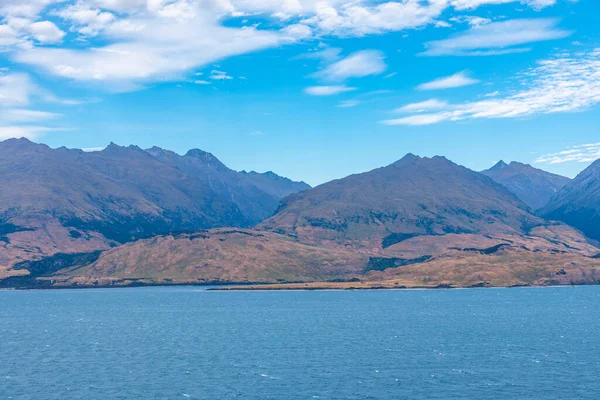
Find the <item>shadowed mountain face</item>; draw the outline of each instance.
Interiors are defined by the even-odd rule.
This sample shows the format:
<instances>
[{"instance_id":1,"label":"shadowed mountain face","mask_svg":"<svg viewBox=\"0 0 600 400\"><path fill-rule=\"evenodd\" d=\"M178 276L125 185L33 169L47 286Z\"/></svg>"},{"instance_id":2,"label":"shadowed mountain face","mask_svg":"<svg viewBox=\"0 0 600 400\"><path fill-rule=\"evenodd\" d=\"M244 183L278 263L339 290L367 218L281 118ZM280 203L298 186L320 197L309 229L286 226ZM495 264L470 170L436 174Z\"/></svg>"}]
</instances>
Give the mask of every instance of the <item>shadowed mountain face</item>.
<instances>
[{"instance_id":1,"label":"shadowed mountain face","mask_svg":"<svg viewBox=\"0 0 600 400\"><path fill-rule=\"evenodd\" d=\"M112 245L159 234L224 226L244 227L250 226L272 214L279 198L244 180L246 175L229 170L209 153L193 150L184 157L173 154L177 164L153 155L135 146L123 147L112 144L102 151L89 153L64 148L54 149L22 139L12 139L0 143L0 253L0 272L16 262L40 258L57 253L76 253L108 248ZM288 181L281 179L282 186Z\"/></svg>"},{"instance_id":2,"label":"shadowed mountain face","mask_svg":"<svg viewBox=\"0 0 600 400\"><path fill-rule=\"evenodd\" d=\"M296 236L302 241L317 243L330 240L340 243L359 244L369 247L383 245L384 248L418 235L438 235L450 233L473 233L488 234L498 232L524 233L534 226L543 224L542 220L530 214L526 205L505 188L486 176L457 165L442 157L422 158L409 154L394 164L365 173L326 183L311 190L291 195L284 199L276 215L261 224L261 228Z\"/></svg>"},{"instance_id":3,"label":"shadowed mountain face","mask_svg":"<svg viewBox=\"0 0 600 400\"><path fill-rule=\"evenodd\" d=\"M237 172L228 168L211 154L197 149L190 150L183 156L173 152L156 147L145 150L158 160L202 182L209 187L211 191L223 197L231 200L249 220L250 224L255 224L271 216L276 209L282 197L292 193L310 188L310 186L302 182L295 182L270 172L263 174L255 173Z\"/></svg>"},{"instance_id":4,"label":"shadowed mountain face","mask_svg":"<svg viewBox=\"0 0 600 400\"><path fill-rule=\"evenodd\" d=\"M549 219L562 221L584 232L587 236L596 240L600 240L600 160L598 160L583 171L575 178L561 189L555 197L543 208L538 213L545 218Z\"/></svg>"},{"instance_id":5,"label":"shadowed mountain face","mask_svg":"<svg viewBox=\"0 0 600 400\"><path fill-rule=\"evenodd\" d=\"M571 179L558 175L549 173L526 164L515 162L507 164L500 160L496 165L489 169L481 172L507 188L526 204L534 210L539 209L547 204L553 196L557 194L560 189L568 183Z\"/></svg>"}]
</instances>

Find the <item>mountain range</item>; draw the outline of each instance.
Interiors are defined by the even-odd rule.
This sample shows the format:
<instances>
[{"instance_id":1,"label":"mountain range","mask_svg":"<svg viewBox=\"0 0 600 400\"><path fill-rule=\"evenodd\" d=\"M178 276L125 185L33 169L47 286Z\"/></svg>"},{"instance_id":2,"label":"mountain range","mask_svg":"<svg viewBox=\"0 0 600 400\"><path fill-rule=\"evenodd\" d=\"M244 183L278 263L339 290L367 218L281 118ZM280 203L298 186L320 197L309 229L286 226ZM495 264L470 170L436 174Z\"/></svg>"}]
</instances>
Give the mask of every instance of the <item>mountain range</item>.
<instances>
[{"instance_id":1,"label":"mountain range","mask_svg":"<svg viewBox=\"0 0 600 400\"><path fill-rule=\"evenodd\" d=\"M539 210L538 214L548 219L560 220L580 230L590 238L600 241L600 160L593 163L562 188L544 207Z\"/></svg>"},{"instance_id":2,"label":"mountain range","mask_svg":"<svg viewBox=\"0 0 600 400\"><path fill-rule=\"evenodd\" d=\"M534 210L537 210L545 206L570 180L569 178L547 172L533 167L529 165L513 161L507 164L503 161L500 161L491 168L481 172L507 188L526 204Z\"/></svg>"},{"instance_id":3,"label":"mountain range","mask_svg":"<svg viewBox=\"0 0 600 400\"><path fill-rule=\"evenodd\" d=\"M146 151L135 146L123 147L111 143L104 151L90 152L64 148L52 149L45 145L32 143L26 139L12 139L0 143L0 270L7 270L17 262L36 260L59 253L75 253L102 250L133 240L171 232L190 231L226 226L237 227L249 227L273 213L281 197L298 190L310 188L306 184L279 177L275 174L239 173L227 168L209 153L191 149L184 157L155 147Z\"/></svg>"},{"instance_id":4,"label":"mountain range","mask_svg":"<svg viewBox=\"0 0 600 400\"><path fill-rule=\"evenodd\" d=\"M549 218L547 208L562 201L577 205L569 196L594 196L597 173L586 171L572 181L519 163L501 164L479 174L439 156L427 158L409 154L391 165L312 187L270 173L262 174L231 171L210 153L193 149L183 156L164 149L111 146L100 152L86 153L79 150L53 149L23 140L0 142L0 182L11 190L0 195L0 265L6 279L0 281L0 286L100 286L153 284L259 283L283 286L290 285L384 287L508 286L538 284L599 283L600 250L585 236L583 226L570 227L566 218ZM554 198L536 214L534 210L554 192ZM584 212L595 203L588 199L577 211Z\"/></svg>"}]
</instances>

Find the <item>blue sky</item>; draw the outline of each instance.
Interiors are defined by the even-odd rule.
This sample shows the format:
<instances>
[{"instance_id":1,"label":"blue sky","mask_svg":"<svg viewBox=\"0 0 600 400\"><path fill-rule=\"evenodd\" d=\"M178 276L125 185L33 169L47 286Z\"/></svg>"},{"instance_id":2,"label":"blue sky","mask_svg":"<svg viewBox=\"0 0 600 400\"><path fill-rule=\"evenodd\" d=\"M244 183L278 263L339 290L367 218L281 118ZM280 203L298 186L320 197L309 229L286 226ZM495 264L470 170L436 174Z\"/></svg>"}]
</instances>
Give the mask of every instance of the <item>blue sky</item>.
<instances>
[{"instance_id":1,"label":"blue sky","mask_svg":"<svg viewBox=\"0 0 600 400\"><path fill-rule=\"evenodd\" d=\"M388 164L410 152L424 156L443 155L476 171L490 166L500 159L522 161L553 172L573 177L600 155L600 56L599 1L591 0L407 0L400 1L291 0L0 0L0 139L25 136L53 147L102 148L112 141L120 145L136 144L144 148L156 145L182 153L193 147L211 152L232 168L275 172L313 185Z\"/></svg>"}]
</instances>

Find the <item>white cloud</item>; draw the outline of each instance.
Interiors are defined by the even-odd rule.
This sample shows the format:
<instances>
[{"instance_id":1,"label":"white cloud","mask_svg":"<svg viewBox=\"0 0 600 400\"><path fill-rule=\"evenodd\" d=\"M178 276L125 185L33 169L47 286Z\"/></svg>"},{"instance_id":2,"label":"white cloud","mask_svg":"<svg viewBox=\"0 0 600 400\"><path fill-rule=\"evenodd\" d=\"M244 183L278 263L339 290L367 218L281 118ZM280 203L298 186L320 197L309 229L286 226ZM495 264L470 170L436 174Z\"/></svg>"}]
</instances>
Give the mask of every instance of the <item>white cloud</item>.
<instances>
[{"instance_id":1,"label":"white cloud","mask_svg":"<svg viewBox=\"0 0 600 400\"><path fill-rule=\"evenodd\" d=\"M426 3L419 0L405 0L401 2L391 1L380 4L369 6L356 2L350 2L340 7L335 7L325 2L318 2L314 15L303 20L305 24L313 26L322 33L343 36L359 36L420 27L432 23L442 12L447 6L446 0L433 0Z\"/></svg>"},{"instance_id":2,"label":"white cloud","mask_svg":"<svg viewBox=\"0 0 600 400\"><path fill-rule=\"evenodd\" d=\"M479 26L488 24L492 22L492 20L491 19L475 16L471 16L465 15L463 16L459 16L450 18L451 21L461 23L466 23L473 27L477 27Z\"/></svg>"},{"instance_id":3,"label":"white cloud","mask_svg":"<svg viewBox=\"0 0 600 400\"><path fill-rule=\"evenodd\" d=\"M31 80L28 75L21 73L12 73L14 74L0 75L0 106L19 106L28 105L33 94L37 92L38 88Z\"/></svg>"},{"instance_id":4,"label":"white cloud","mask_svg":"<svg viewBox=\"0 0 600 400\"><path fill-rule=\"evenodd\" d=\"M337 107L340 108L350 108L358 106L361 103L357 100L345 100L338 103Z\"/></svg>"},{"instance_id":5,"label":"white cloud","mask_svg":"<svg viewBox=\"0 0 600 400\"><path fill-rule=\"evenodd\" d=\"M325 35L358 36L410 29L418 29L431 24L447 25L437 19L452 6L458 9L472 9L484 4L499 4L507 1L489 0L400 0L395 1L327 0L0 0L0 51L10 51L15 61L33 66L55 76L94 84L110 90L122 91L139 89L152 82L181 79L191 71L222 59ZM455 52L462 39L455 37L448 41L431 42L428 54ZM78 33L79 46L40 47L39 44L59 43L65 36L67 30ZM245 26L249 18L257 15L275 20L273 24L257 23L248 27L224 23L230 18L239 18ZM493 43L489 48L470 48L473 55L486 55L514 51ZM538 8L553 2L550 0L522 0L528 5ZM346 71L347 77L362 76L378 72L361 72L355 69ZM92 46L86 39L94 36L100 37ZM332 79L338 74L344 75L343 70L331 70ZM382 61L371 65L374 71L381 69ZM47 16L60 17L60 21L47 21Z\"/></svg>"},{"instance_id":6,"label":"white cloud","mask_svg":"<svg viewBox=\"0 0 600 400\"><path fill-rule=\"evenodd\" d=\"M437 99L430 99L422 102L412 103L397 109L394 111L401 112L419 112L435 110L443 109L447 107L448 103L444 101L441 101Z\"/></svg>"},{"instance_id":7,"label":"white cloud","mask_svg":"<svg viewBox=\"0 0 600 400\"><path fill-rule=\"evenodd\" d=\"M427 50L421 54L430 56L449 55L490 55L507 54L507 52L522 51L521 49L506 49L508 48L534 42L563 38L569 36L571 32L554 27L559 22L555 19L516 19L512 20L491 23L471 28L467 32L456 35L448 39L426 42Z\"/></svg>"},{"instance_id":8,"label":"white cloud","mask_svg":"<svg viewBox=\"0 0 600 400\"><path fill-rule=\"evenodd\" d=\"M12 27L6 24L0 26L0 52L2 52L4 47L10 47L18 44L22 42L22 40L19 35L17 31Z\"/></svg>"},{"instance_id":9,"label":"white cloud","mask_svg":"<svg viewBox=\"0 0 600 400\"><path fill-rule=\"evenodd\" d=\"M544 155L535 160L535 163L554 164L569 162L592 162L600 158L600 143L590 143L582 145L573 146L565 150L558 152Z\"/></svg>"},{"instance_id":10,"label":"white cloud","mask_svg":"<svg viewBox=\"0 0 600 400\"><path fill-rule=\"evenodd\" d=\"M52 119L60 116L60 114L42 111L23 109L0 109L0 120L4 122L17 123L28 123L37 122L45 120Z\"/></svg>"},{"instance_id":11,"label":"white cloud","mask_svg":"<svg viewBox=\"0 0 600 400\"><path fill-rule=\"evenodd\" d=\"M80 1L59 11L56 14L65 20L71 21L73 24L70 29L88 37L96 35L116 19L115 15L110 12L101 10L97 8L93 8L88 4Z\"/></svg>"},{"instance_id":12,"label":"white cloud","mask_svg":"<svg viewBox=\"0 0 600 400\"><path fill-rule=\"evenodd\" d=\"M421 84L416 89L423 90L433 90L455 88L471 85L478 83L480 81L467 76L466 71L463 71L450 76L437 79L433 81Z\"/></svg>"},{"instance_id":13,"label":"white cloud","mask_svg":"<svg viewBox=\"0 0 600 400\"><path fill-rule=\"evenodd\" d=\"M39 22L34 22L29 26L29 30L32 36L39 42L43 44L53 44L61 42L66 33L64 32L53 23L49 21L41 21Z\"/></svg>"},{"instance_id":14,"label":"white cloud","mask_svg":"<svg viewBox=\"0 0 600 400\"><path fill-rule=\"evenodd\" d=\"M305 91L307 94L315 96L329 96L356 90L356 88L345 86L347 85L334 85L332 86L314 86L306 88Z\"/></svg>"},{"instance_id":15,"label":"white cloud","mask_svg":"<svg viewBox=\"0 0 600 400\"><path fill-rule=\"evenodd\" d=\"M512 3L520 0L517 0L451 0L450 4L458 10L470 9L474 9L483 5L494 5ZM556 0L521 0L521 4L525 4L535 9L535 10L539 10L545 7L553 5L556 3Z\"/></svg>"},{"instance_id":16,"label":"white cloud","mask_svg":"<svg viewBox=\"0 0 600 400\"><path fill-rule=\"evenodd\" d=\"M537 66L522 73L517 77L524 87L520 90L514 91L506 96L454 105L448 105L446 110L438 113L423 114L384 122L390 124L423 125L444 121L455 121L485 118L510 118L561 112L570 112L584 110L597 105L600 101L600 48L584 53L579 52L574 55L561 53L555 57L539 62Z\"/></svg>"},{"instance_id":17,"label":"white cloud","mask_svg":"<svg viewBox=\"0 0 600 400\"><path fill-rule=\"evenodd\" d=\"M419 114L421 115L416 115L397 119L385 120L381 122L387 125L405 125L414 126L427 125L436 123L446 120L443 116L436 114Z\"/></svg>"},{"instance_id":18,"label":"white cloud","mask_svg":"<svg viewBox=\"0 0 600 400\"><path fill-rule=\"evenodd\" d=\"M43 135L47 132L53 131L56 129L40 126L0 126L0 140L3 140L11 138L19 138L23 137L31 139L35 139Z\"/></svg>"},{"instance_id":19,"label":"white cloud","mask_svg":"<svg viewBox=\"0 0 600 400\"><path fill-rule=\"evenodd\" d=\"M218 70L212 70L209 76L210 79L215 80L230 80L234 78L230 76L226 73L226 72Z\"/></svg>"},{"instance_id":20,"label":"white cloud","mask_svg":"<svg viewBox=\"0 0 600 400\"><path fill-rule=\"evenodd\" d=\"M204 80L192 80L192 83L199 85L210 85L211 83L211 82Z\"/></svg>"},{"instance_id":21,"label":"white cloud","mask_svg":"<svg viewBox=\"0 0 600 400\"><path fill-rule=\"evenodd\" d=\"M133 90L148 82L178 78L185 72L227 57L278 45L285 42L287 38L276 32L260 31L254 28L227 28L195 16L190 19L132 19L125 23L115 23L105 29L105 34L116 40L113 44L85 49L47 48L33 48L17 52L15 57L17 61L39 67L54 75L66 78L93 83L102 82L103 86L115 91Z\"/></svg>"},{"instance_id":22,"label":"white cloud","mask_svg":"<svg viewBox=\"0 0 600 400\"><path fill-rule=\"evenodd\" d=\"M4 75L0 75L0 139L5 139L13 137L25 137L34 139L47 132L56 130L56 128L34 125L40 122L60 117L62 115L56 113L38 110L34 110L23 108L30 105L35 100L60 103L62 101L36 85L27 74L19 73L11 73Z\"/></svg>"},{"instance_id":23,"label":"white cloud","mask_svg":"<svg viewBox=\"0 0 600 400\"><path fill-rule=\"evenodd\" d=\"M325 69L314 74L314 76L330 81L343 81L350 78L356 78L365 77L371 75L377 75L383 73L387 67L384 61L384 55L380 51L374 50L365 50L356 52L341 60L333 63L326 67Z\"/></svg>"},{"instance_id":24,"label":"white cloud","mask_svg":"<svg viewBox=\"0 0 600 400\"><path fill-rule=\"evenodd\" d=\"M322 50L312 52L299 55L293 59L315 59L320 60L327 63L332 63L340 59L340 57L342 50L341 48L335 48L329 47Z\"/></svg>"},{"instance_id":25,"label":"white cloud","mask_svg":"<svg viewBox=\"0 0 600 400\"><path fill-rule=\"evenodd\" d=\"M106 148L105 146L101 147L100 146L98 147L94 147L82 148L81 150L85 152L92 152L101 151L105 149Z\"/></svg>"},{"instance_id":26,"label":"white cloud","mask_svg":"<svg viewBox=\"0 0 600 400\"><path fill-rule=\"evenodd\" d=\"M59 3L65 0L0 0L0 16L11 17L36 18L43 9L52 4Z\"/></svg>"}]
</instances>

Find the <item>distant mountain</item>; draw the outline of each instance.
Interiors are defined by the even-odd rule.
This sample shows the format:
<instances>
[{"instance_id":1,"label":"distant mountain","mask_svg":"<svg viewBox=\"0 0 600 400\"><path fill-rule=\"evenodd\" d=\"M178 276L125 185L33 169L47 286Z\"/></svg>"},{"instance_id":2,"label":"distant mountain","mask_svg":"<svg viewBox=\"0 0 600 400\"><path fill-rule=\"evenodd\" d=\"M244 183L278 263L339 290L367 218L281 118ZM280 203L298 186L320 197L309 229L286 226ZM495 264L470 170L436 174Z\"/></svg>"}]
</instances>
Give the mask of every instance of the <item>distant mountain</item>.
<instances>
[{"instance_id":1,"label":"distant mountain","mask_svg":"<svg viewBox=\"0 0 600 400\"><path fill-rule=\"evenodd\" d=\"M512 162L507 165L504 161L500 161L491 168L481 172L507 188L526 204L534 210L539 209L547 204L553 196L557 194L559 190L569 182L569 178L547 172L519 162Z\"/></svg>"},{"instance_id":2,"label":"distant mountain","mask_svg":"<svg viewBox=\"0 0 600 400\"><path fill-rule=\"evenodd\" d=\"M183 156L171 151L165 150L158 147L153 147L145 151L160 161L175 168L184 173L199 180L208 186L216 193L231 200L249 220L251 225L255 224L269 217L273 214L282 198L292 193L311 188L305 182L295 182L270 172L263 174L255 173L237 172L227 167L211 154L198 149L190 150Z\"/></svg>"},{"instance_id":3,"label":"distant mountain","mask_svg":"<svg viewBox=\"0 0 600 400\"><path fill-rule=\"evenodd\" d=\"M0 143L0 256L0 279L6 269L20 261L33 260L57 253L77 253L103 249L132 240L170 232L189 231L225 226L248 227L272 214L279 200L268 187L268 192L249 181L244 174L231 171L210 154L194 149L184 156L159 157L134 146L124 147L112 144L102 151L89 153L66 148L52 149L45 145L32 143L26 139L11 139ZM288 191L299 184L290 181Z\"/></svg>"},{"instance_id":4,"label":"distant mountain","mask_svg":"<svg viewBox=\"0 0 600 400\"><path fill-rule=\"evenodd\" d=\"M537 213L545 218L549 219L562 221L580 230L589 237L600 241L600 160L597 160L561 189L553 199Z\"/></svg>"},{"instance_id":5,"label":"distant mountain","mask_svg":"<svg viewBox=\"0 0 600 400\"><path fill-rule=\"evenodd\" d=\"M533 227L543 224L542 220L530 214L527 206L505 188L488 177L455 164L443 157L423 158L410 154L391 165L365 173L351 176L324 184L307 191L294 194L284 198L276 215L260 224L260 228L296 236L302 241L318 243L326 241L371 247L381 245L385 248L414 236L423 235L438 235L452 233L471 233L486 234L498 232L526 232Z\"/></svg>"},{"instance_id":6,"label":"distant mountain","mask_svg":"<svg viewBox=\"0 0 600 400\"><path fill-rule=\"evenodd\" d=\"M532 214L531 209L506 188L489 177L460 166L442 157L422 158L410 154L394 164L358 175L354 175L290 195L283 199L276 213L253 229L227 228L203 230L192 233L170 233L126 243L104 251L81 254L56 254L51 257L17 264L11 273L16 276L0 281L0 287L71 286L111 286L148 284L251 283L296 284L296 288L325 287L462 287L598 283L599 249L590 244L581 233L561 223L549 222ZM230 170L208 153L194 150L184 156L156 148L144 152L137 148L113 148L109 151L127 154L127 158L138 161L126 170L130 175L127 188L148 194L132 182L145 176L134 166L149 158L154 169L148 173L159 181L174 173L208 188L216 204L229 205L244 215L244 209L237 206L237 197L252 193L247 178L277 182L282 179L270 174L238 173ZM120 185L124 172L104 155L97 161L106 165L90 164L102 176L109 175ZM30 226L18 224L18 220L8 220L1 227L12 242L20 235L28 235ZM248 209L252 210L259 202L248 201ZM145 182L150 193L160 190ZM31 271L29 276L17 276L23 270Z\"/></svg>"}]
</instances>

